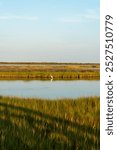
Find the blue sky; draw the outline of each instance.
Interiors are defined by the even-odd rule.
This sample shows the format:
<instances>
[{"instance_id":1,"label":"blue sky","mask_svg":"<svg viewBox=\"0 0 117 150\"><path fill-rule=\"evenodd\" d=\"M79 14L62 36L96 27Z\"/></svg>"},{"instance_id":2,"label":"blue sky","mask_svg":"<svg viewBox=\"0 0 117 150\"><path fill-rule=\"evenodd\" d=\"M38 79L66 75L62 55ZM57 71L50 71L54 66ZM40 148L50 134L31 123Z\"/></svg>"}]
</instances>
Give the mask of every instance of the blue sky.
<instances>
[{"instance_id":1,"label":"blue sky","mask_svg":"<svg viewBox=\"0 0 117 150\"><path fill-rule=\"evenodd\" d=\"M31 61L64 62L99 62L99 55L100 51L99 44L99 8L100 8L99 4L99 0L0 0L0 61Z\"/></svg>"}]
</instances>

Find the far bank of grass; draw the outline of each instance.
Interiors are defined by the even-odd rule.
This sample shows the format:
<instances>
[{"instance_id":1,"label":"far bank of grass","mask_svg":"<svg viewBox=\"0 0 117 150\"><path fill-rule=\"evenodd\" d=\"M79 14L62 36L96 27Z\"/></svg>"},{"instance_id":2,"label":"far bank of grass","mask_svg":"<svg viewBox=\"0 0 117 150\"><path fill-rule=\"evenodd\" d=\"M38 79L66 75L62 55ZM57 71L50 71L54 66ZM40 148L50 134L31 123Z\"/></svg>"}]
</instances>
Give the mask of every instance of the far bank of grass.
<instances>
[{"instance_id":1,"label":"far bank of grass","mask_svg":"<svg viewBox=\"0 0 117 150\"><path fill-rule=\"evenodd\" d=\"M53 76L54 79L99 79L100 75L100 69L99 71L100 65L98 64L89 64L71 63L0 63L0 79L7 79L5 78L14 79L50 79L50 76Z\"/></svg>"},{"instance_id":2,"label":"far bank of grass","mask_svg":"<svg viewBox=\"0 0 117 150\"><path fill-rule=\"evenodd\" d=\"M38 99L28 99L12 97L4 97L0 96L0 150L10 150L8 149L16 150L31 150L35 149L44 150L72 150L70 149L77 150L99 150L100 144L100 102L99 97L93 97L73 99L46 100Z\"/></svg>"},{"instance_id":3,"label":"far bank of grass","mask_svg":"<svg viewBox=\"0 0 117 150\"><path fill-rule=\"evenodd\" d=\"M30 71L32 72L0 72L0 79L6 79L4 78L11 79L51 79L50 76L52 75L54 79L99 79L100 77L100 73L98 72L34 72Z\"/></svg>"}]
</instances>

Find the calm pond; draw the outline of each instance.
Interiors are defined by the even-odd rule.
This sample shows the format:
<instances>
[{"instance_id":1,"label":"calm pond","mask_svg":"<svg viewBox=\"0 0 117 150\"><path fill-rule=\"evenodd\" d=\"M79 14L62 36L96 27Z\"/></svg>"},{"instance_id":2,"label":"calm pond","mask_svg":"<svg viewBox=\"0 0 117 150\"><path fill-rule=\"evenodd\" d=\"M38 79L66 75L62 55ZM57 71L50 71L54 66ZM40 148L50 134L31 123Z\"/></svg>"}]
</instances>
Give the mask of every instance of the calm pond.
<instances>
[{"instance_id":1,"label":"calm pond","mask_svg":"<svg viewBox=\"0 0 117 150\"><path fill-rule=\"evenodd\" d=\"M57 98L75 98L85 96L99 96L100 94L100 81L88 80L83 80L61 81L42 81L38 80L26 81L19 80L9 81L1 80L0 83L0 95L7 96L14 96L27 97L44 98L48 98L52 99Z\"/></svg>"}]
</instances>

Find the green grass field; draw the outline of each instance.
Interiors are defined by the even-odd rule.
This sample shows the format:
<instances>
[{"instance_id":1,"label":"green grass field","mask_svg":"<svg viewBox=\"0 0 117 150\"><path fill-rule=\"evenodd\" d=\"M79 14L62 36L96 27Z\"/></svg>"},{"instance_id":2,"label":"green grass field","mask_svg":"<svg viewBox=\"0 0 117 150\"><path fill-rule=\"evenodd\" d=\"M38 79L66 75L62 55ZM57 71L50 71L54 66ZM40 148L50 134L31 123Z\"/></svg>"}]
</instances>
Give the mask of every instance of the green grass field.
<instances>
[{"instance_id":1,"label":"green grass field","mask_svg":"<svg viewBox=\"0 0 117 150\"><path fill-rule=\"evenodd\" d=\"M0 79L50 79L50 75L51 75L55 78L53 79L99 79L100 75L100 65L98 64L87 64L69 63L0 63Z\"/></svg>"},{"instance_id":2,"label":"green grass field","mask_svg":"<svg viewBox=\"0 0 117 150\"><path fill-rule=\"evenodd\" d=\"M99 150L100 144L100 102L99 97L94 97L74 99L63 99L57 100L51 101L53 100L30 99L4 97L0 96L0 150Z\"/></svg>"}]
</instances>

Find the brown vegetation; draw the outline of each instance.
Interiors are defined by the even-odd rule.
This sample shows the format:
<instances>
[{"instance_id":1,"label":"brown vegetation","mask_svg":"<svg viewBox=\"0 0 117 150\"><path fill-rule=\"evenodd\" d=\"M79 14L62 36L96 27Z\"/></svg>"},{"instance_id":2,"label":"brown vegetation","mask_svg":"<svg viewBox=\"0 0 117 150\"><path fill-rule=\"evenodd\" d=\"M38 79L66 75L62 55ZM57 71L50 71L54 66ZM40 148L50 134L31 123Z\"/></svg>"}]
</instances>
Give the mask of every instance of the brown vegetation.
<instances>
[{"instance_id":1,"label":"brown vegetation","mask_svg":"<svg viewBox=\"0 0 117 150\"><path fill-rule=\"evenodd\" d=\"M66 63L0 63L0 78L30 78L45 79L49 79L50 77L50 73L56 79L74 79L97 78L99 79L100 73L100 65L98 64L88 64Z\"/></svg>"}]
</instances>

